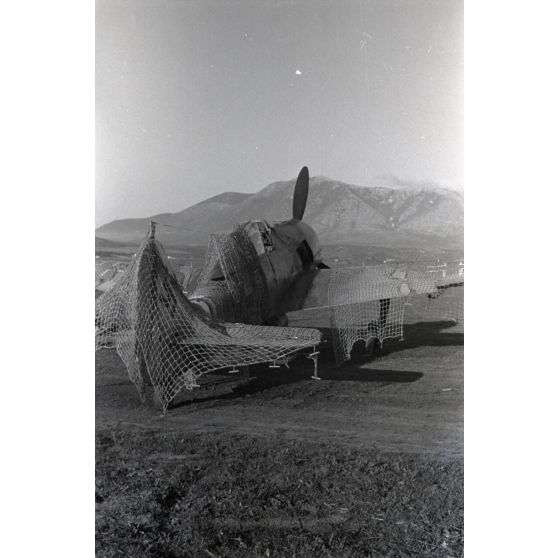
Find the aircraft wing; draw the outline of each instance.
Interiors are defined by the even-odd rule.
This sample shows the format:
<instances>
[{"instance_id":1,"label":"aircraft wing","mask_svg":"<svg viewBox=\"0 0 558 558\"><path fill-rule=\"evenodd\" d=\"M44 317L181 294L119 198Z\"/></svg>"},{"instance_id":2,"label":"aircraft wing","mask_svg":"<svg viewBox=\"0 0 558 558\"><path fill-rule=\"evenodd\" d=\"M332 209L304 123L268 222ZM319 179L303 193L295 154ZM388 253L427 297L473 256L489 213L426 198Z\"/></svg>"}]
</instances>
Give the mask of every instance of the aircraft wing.
<instances>
[{"instance_id":1,"label":"aircraft wing","mask_svg":"<svg viewBox=\"0 0 558 558\"><path fill-rule=\"evenodd\" d=\"M451 288L464 285L464 269L461 262L443 263L436 262L431 264L419 263L398 264L390 263L367 267L321 270L317 272L300 308L304 310L319 308L329 308L334 351L337 364L349 359L353 345L361 339L368 348L374 338L381 343L388 338L403 338L403 328L405 309L412 296L416 319L432 318L457 321L462 320L462 296L457 293L448 296L442 294Z\"/></svg>"},{"instance_id":2,"label":"aircraft wing","mask_svg":"<svg viewBox=\"0 0 558 558\"><path fill-rule=\"evenodd\" d=\"M464 285L464 268L460 261L449 263L387 263L373 266L320 270L316 275L301 306L304 310L308 309L340 306L423 294L435 295L446 288Z\"/></svg>"}]
</instances>

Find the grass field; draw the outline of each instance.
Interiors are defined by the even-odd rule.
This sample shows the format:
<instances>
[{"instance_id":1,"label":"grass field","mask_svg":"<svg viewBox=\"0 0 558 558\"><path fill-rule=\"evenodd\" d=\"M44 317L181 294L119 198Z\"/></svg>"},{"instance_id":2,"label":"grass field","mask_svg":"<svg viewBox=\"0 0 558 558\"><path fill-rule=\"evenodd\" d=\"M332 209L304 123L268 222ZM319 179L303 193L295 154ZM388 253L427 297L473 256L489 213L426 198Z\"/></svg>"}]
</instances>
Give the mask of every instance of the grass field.
<instances>
[{"instance_id":1,"label":"grass field","mask_svg":"<svg viewBox=\"0 0 558 558\"><path fill-rule=\"evenodd\" d=\"M148 404L142 405L115 351L103 350L96 353L96 543L98 556L249 557L435 556L454 557L463 555L463 328L444 321L421 322L410 307L404 341L387 340L374 359L362 356L336 369L328 340L327 312L319 311L291 314L290 325L321 327L327 336L320 359L321 382L310 379L312 363L303 357L295 360L288 369L251 368L252 382L232 392L217 395L207 392L170 410L164 417Z\"/></svg>"},{"instance_id":2,"label":"grass field","mask_svg":"<svg viewBox=\"0 0 558 558\"><path fill-rule=\"evenodd\" d=\"M387 455L368 448L357 449L335 444L301 441L288 438L276 431L263 437L234 433L182 433L178 430L148 431L118 427L99 431L97 442L97 552L99 556L421 556L456 556L462 553L462 465L459 460L441 461L422 456L395 453Z\"/></svg>"}]
</instances>

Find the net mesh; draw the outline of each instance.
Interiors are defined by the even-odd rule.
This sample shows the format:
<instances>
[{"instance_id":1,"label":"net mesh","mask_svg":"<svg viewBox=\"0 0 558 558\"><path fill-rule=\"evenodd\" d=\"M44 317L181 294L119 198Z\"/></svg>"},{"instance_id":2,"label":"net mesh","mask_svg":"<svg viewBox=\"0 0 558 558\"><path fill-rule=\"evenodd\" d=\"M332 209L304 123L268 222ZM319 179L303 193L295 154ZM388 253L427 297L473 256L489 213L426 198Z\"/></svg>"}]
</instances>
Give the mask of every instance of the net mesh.
<instances>
[{"instance_id":1,"label":"net mesh","mask_svg":"<svg viewBox=\"0 0 558 558\"><path fill-rule=\"evenodd\" d=\"M197 286L198 286L201 274L201 268L190 265L184 265L179 268L182 275L181 281L183 292L187 295L193 293Z\"/></svg>"},{"instance_id":2,"label":"net mesh","mask_svg":"<svg viewBox=\"0 0 558 558\"><path fill-rule=\"evenodd\" d=\"M150 233L115 286L96 300L96 349L103 347L115 347L126 367L129 375L144 401L147 386L152 385L165 410L180 390L197 388L197 379L203 374L220 369L263 363L285 363L302 351L314 348L321 340L321 333L314 329L305 328L271 327L225 322L211 318L188 300L168 263L162 245ZM241 315L243 310L235 306L234 311ZM237 269L239 273L245 273L241 264ZM240 295L233 289L232 296ZM230 283L236 288L236 281Z\"/></svg>"},{"instance_id":3,"label":"net mesh","mask_svg":"<svg viewBox=\"0 0 558 558\"><path fill-rule=\"evenodd\" d=\"M333 335L333 343L335 358L338 365L349 359L352 348L357 341L361 340L365 342L375 338L382 342L388 338L403 338L403 318L405 306L405 299L401 293L401 282L393 277L394 267L389 265L377 265L355 270L342 271L333 275L328 288L328 302Z\"/></svg>"},{"instance_id":4,"label":"net mesh","mask_svg":"<svg viewBox=\"0 0 558 558\"><path fill-rule=\"evenodd\" d=\"M95 262L95 287L97 287L103 283L113 279L117 272L117 266L112 262L106 261L101 262Z\"/></svg>"},{"instance_id":5,"label":"net mesh","mask_svg":"<svg viewBox=\"0 0 558 558\"><path fill-rule=\"evenodd\" d=\"M265 323L270 316L269 295L266 279L254 246L244 228L239 225L229 234L214 234L210 235L206 259L199 279L198 286L192 294L192 299L210 299L216 308L216 315L231 321L252 324L258 324Z\"/></svg>"},{"instance_id":6,"label":"net mesh","mask_svg":"<svg viewBox=\"0 0 558 558\"><path fill-rule=\"evenodd\" d=\"M255 249L244 227L239 225L231 234L211 234L203 268L181 267L173 271L161 244L154 239L154 228L124 272L113 263L96 264L96 287L101 284L110 288L96 302L96 348L115 346L143 400L147 385L153 385L165 409L179 391L196 387L200 375L220 369L266 362L285 362L304 349L315 347L320 341L320 333L315 329L265 327L254 324L266 323L270 313L267 283ZM328 287L328 301L336 364L349 359L355 342L376 339L381 343L388 338L403 338L404 307L413 304L413 319L463 321L463 299L464 265L462 261L446 263L394 263L342 270L333 274ZM221 319L211 318L196 305L199 300L209 301L212 315Z\"/></svg>"},{"instance_id":7,"label":"net mesh","mask_svg":"<svg viewBox=\"0 0 558 558\"><path fill-rule=\"evenodd\" d=\"M418 307L419 314L423 320L441 319L458 322L463 321L463 293L464 271L463 261L441 264L424 263L384 264L341 271L334 274L328 286L328 300L335 358L338 365L349 359L352 348L357 341L367 342L376 338L380 343L389 338L403 338L403 328L405 307L410 304Z\"/></svg>"}]
</instances>

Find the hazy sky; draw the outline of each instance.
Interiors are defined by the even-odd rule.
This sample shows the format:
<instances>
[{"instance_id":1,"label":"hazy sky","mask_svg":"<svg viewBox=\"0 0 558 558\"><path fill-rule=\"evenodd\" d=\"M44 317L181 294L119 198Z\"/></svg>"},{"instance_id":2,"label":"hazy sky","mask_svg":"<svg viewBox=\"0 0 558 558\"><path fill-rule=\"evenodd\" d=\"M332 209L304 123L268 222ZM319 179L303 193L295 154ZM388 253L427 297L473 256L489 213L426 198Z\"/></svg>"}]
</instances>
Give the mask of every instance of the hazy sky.
<instances>
[{"instance_id":1,"label":"hazy sky","mask_svg":"<svg viewBox=\"0 0 558 558\"><path fill-rule=\"evenodd\" d=\"M164 211L176 212L210 196L225 191L255 192L273 181L294 178L302 165L309 165L310 175L323 175L359 185L385 184L389 180L433 181L451 187L463 187L463 5L461 0L333 0L272 1L250 0L96 0L96 226L117 218L145 216Z\"/></svg>"}]
</instances>

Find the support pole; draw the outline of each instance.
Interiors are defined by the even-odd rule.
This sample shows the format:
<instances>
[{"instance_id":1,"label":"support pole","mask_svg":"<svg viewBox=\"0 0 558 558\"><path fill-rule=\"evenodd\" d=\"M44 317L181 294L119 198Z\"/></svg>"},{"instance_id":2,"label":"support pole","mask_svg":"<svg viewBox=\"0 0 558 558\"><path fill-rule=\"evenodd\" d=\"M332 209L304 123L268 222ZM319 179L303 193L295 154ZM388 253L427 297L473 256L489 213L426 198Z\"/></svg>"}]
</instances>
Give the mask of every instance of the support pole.
<instances>
[{"instance_id":1,"label":"support pole","mask_svg":"<svg viewBox=\"0 0 558 558\"><path fill-rule=\"evenodd\" d=\"M318 359L319 351L316 351L316 347L313 347L313 352L305 356L313 361L314 365L314 370L313 375L310 377L315 380L321 380L321 379L318 375Z\"/></svg>"},{"instance_id":2,"label":"support pole","mask_svg":"<svg viewBox=\"0 0 558 558\"><path fill-rule=\"evenodd\" d=\"M154 239L155 237L155 230L156 224L154 221L150 221L150 227L148 237L150 239Z\"/></svg>"}]
</instances>

